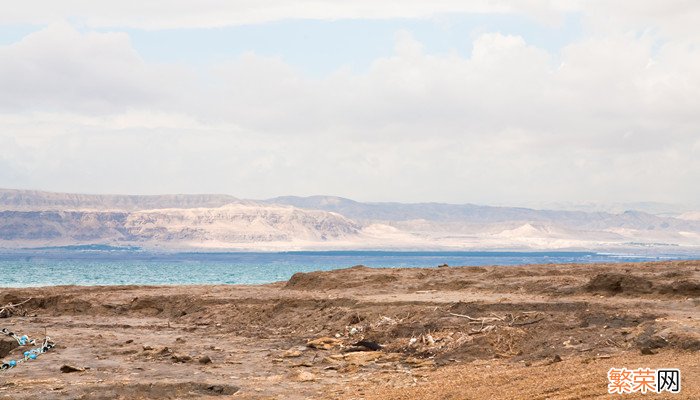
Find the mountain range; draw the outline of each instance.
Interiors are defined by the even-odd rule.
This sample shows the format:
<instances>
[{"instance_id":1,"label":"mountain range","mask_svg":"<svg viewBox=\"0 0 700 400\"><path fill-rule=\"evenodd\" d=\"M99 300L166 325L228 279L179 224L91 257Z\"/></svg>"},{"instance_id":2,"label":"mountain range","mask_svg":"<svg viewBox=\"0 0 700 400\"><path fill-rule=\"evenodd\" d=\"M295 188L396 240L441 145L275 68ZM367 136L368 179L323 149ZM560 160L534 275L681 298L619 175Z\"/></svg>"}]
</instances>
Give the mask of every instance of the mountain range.
<instances>
[{"instance_id":1,"label":"mountain range","mask_svg":"<svg viewBox=\"0 0 700 400\"><path fill-rule=\"evenodd\" d=\"M588 250L649 249L683 251L700 250L700 218L693 212L673 216L630 210L618 213L597 211L545 210L514 207L499 207L469 204L419 203L368 203L332 196L293 197L287 196L264 200L246 200L227 195L92 195L6 189L0 189L0 248L23 248L93 244L179 250L259 250L264 251L318 249L514 249L584 249Z\"/></svg>"}]
</instances>

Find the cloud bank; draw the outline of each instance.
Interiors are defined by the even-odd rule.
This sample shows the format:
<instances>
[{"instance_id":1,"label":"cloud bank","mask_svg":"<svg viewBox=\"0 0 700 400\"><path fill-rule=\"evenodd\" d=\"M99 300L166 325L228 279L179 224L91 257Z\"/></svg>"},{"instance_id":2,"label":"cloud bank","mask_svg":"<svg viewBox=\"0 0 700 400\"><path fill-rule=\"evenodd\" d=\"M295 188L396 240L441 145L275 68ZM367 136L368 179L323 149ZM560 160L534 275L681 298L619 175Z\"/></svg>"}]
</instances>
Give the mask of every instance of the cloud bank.
<instances>
[{"instance_id":1,"label":"cloud bank","mask_svg":"<svg viewBox=\"0 0 700 400\"><path fill-rule=\"evenodd\" d=\"M147 3L141 17L134 14L143 8L127 2L118 12L95 2L54 3L15 8L0 21L43 23L79 14L88 28L65 22L53 22L0 51L0 186L27 187L67 191L146 193L181 192L225 192L241 197L270 197L281 194L337 194L365 200L442 201L516 204L537 201L666 201L698 204L700 173L700 36L692 21L699 8L692 3L635 2L634 7L598 2L563 2L556 8L537 1L514 4L503 2L472 3L466 8L459 2L412 2L371 7L369 2L326 2L316 7L293 7L281 2L226 2L217 13L192 11L191 2ZM198 69L184 63L160 64L145 61L122 30L96 31L89 27L137 27L151 29L256 23L284 18L390 18L428 17L443 12L521 12L550 24L567 12L583 14L586 35L555 53L532 45L524 37L487 31L469 39L472 53L431 54L407 31L396 32L394 51L373 61L368 71L356 72L341 68L326 77L309 77L282 59L263 56L254 51Z\"/></svg>"}]
</instances>

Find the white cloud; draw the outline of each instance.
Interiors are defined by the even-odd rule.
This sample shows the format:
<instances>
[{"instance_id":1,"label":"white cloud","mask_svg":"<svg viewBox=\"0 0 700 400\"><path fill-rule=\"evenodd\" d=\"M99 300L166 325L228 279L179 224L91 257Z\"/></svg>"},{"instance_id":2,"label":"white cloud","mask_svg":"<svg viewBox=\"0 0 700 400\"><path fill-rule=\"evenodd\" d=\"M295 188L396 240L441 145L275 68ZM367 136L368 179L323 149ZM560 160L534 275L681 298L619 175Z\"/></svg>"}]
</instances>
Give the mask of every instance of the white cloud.
<instances>
[{"instance_id":1,"label":"white cloud","mask_svg":"<svg viewBox=\"0 0 700 400\"><path fill-rule=\"evenodd\" d=\"M667 1L645 0L611 1L603 0L580 0L575 8L583 14L589 32L597 32L600 36L613 32L628 32L633 31L659 34L665 39L687 41L700 39L700 27L697 22L700 18L700 3L692 0L671 0Z\"/></svg>"},{"instance_id":2,"label":"white cloud","mask_svg":"<svg viewBox=\"0 0 700 400\"><path fill-rule=\"evenodd\" d=\"M342 70L323 78L308 78L281 59L250 54L210 67L205 80L182 67L146 63L133 49L126 33L81 33L65 23L53 25L0 50L0 185L89 192L225 192L244 197L326 193L372 200L426 200L490 202L564 200L695 202L700 196L700 151L697 128L700 124L700 49L690 35L661 41L650 35L621 31L592 34L554 54L531 45L521 37L488 32L474 38L472 54L431 55L407 32L398 32L394 53L377 59L363 74Z\"/></svg>"},{"instance_id":3,"label":"white cloud","mask_svg":"<svg viewBox=\"0 0 700 400\"><path fill-rule=\"evenodd\" d=\"M285 19L316 19L331 20L347 18L419 18L454 12L484 13L491 12L510 12L524 7L544 17L550 18L558 12L558 7L551 11L537 5L541 1L510 1L476 0L471 1L439 0L427 2L419 0L386 1L366 0L357 0L350 2L342 0L301 0L292 2L277 0L201 0L196 2L189 0L124 0L117 2L82 0L71 0L58 2L49 0L28 0L6 8L0 16L0 23L26 23L43 24L60 19L69 18L80 21L90 27L131 27L147 29L167 29L193 27L215 27L263 23Z\"/></svg>"},{"instance_id":4,"label":"white cloud","mask_svg":"<svg viewBox=\"0 0 700 400\"><path fill-rule=\"evenodd\" d=\"M0 48L0 110L48 109L99 112L108 112L136 106L143 107L150 105L158 106L164 99L173 95L173 82L178 82L179 87L189 80L186 72L176 67L152 65L145 63L131 46L128 35L124 33L81 33L66 23L56 23L29 35L17 43Z\"/></svg>"}]
</instances>

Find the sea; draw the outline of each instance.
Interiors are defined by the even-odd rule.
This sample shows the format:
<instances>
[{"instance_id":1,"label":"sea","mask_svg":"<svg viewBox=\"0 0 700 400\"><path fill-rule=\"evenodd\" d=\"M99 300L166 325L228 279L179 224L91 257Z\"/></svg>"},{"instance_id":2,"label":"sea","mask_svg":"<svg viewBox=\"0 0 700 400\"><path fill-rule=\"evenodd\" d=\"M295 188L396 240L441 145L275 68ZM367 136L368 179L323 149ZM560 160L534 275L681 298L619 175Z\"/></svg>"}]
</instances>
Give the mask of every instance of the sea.
<instances>
[{"instance_id":1,"label":"sea","mask_svg":"<svg viewBox=\"0 0 700 400\"><path fill-rule=\"evenodd\" d=\"M76 247L23 250L0 250L0 287L30 287L64 285L169 285L212 284L260 284L288 280L294 273L345 268L360 265L377 268L384 267L394 268L407 267L431 268L443 264L451 266L483 266L487 265L510 266L529 264L546 264L651 261L689 259L699 259L700 255L684 254L635 254L558 251L519 252L497 251L304 251L282 252L199 252L163 253L147 251L136 248L112 248L105 246L74 246Z\"/></svg>"}]
</instances>

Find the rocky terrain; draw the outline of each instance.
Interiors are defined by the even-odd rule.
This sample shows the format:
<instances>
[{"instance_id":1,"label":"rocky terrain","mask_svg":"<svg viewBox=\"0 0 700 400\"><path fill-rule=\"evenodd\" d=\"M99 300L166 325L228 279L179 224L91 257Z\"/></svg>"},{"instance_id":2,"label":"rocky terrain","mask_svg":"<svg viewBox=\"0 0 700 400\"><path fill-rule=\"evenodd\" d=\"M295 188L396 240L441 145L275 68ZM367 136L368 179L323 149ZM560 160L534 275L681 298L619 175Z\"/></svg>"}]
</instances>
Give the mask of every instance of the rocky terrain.
<instances>
[{"instance_id":1,"label":"rocky terrain","mask_svg":"<svg viewBox=\"0 0 700 400\"><path fill-rule=\"evenodd\" d=\"M700 397L700 264L694 261L654 263L581 265L538 265L515 267L450 267L419 269L373 269L358 267L328 272L298 273L286 282L258 286L60 287L0 290L0 305L17 305L0 314L0 326L41 339L46 332L58 346L37 359L0 374L0 399L174 399L200 397L243 399L562 399L607 398L607 371L612 367L681 368L682 393L649 398L696 399ZM0 345L2 360L17 356L21 349Z\"/></svg>"},{"instance_id":2,"label":"rocky terrain","mask_svg":"<svg viewBox=\"0 0 700 400\"><path fill-rule=\"evenodd\" d=\"M342 216L324 211L302 210L287 206L253 206L242 204L233 204L215 208L166 209L131 211L0 211L0 244L19 244L23 246L33 246L86 244L134 245L155 246L194 247L221 246L274 242L322 242L347 238L359 234L359 226Z\"/></svg>"},{"instance_id":3,"label":"rocky terrain","mask_svg":"<svg viewBox=\"0 0 700 400\"><path fill-rule=\"evenodd\" d=\"M409 204L395 203L363 203L330 196L296 197L280 197L268 200L241 200L227 195L173 195L149 196L90 195L11 190L0 190L0 248L37 247L93 244L173 249L284 250L319 249L579 249L612 251L650 249L657 252L696 254L700 252L700 220L691 212L672 216L633 211L617 213L551 210L430 203Z\"/></svg>"}]
</instances>

